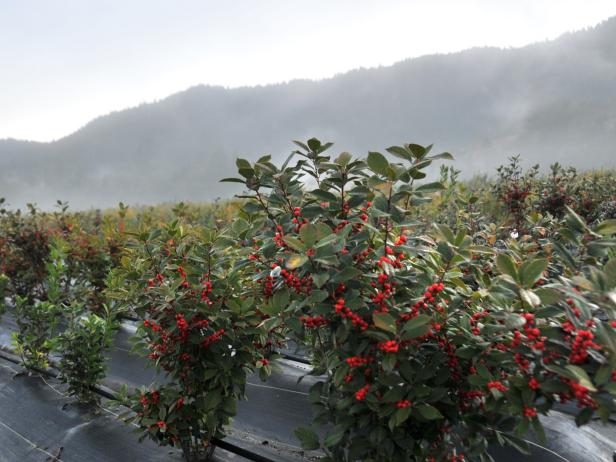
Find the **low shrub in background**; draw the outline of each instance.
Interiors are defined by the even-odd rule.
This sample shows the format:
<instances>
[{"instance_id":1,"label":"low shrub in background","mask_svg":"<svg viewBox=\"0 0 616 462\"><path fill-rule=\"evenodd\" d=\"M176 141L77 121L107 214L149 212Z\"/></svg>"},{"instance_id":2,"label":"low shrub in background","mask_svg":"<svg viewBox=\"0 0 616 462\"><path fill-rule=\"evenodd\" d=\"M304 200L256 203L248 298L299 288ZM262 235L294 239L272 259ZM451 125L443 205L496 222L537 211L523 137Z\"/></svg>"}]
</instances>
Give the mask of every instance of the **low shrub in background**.
<instances>
[{"instance_id":1,"label":"low shrub in background","mask_svg":"<svg viewBox=\"0 0 616 462\"><path fill-rule=\"evenodd\" d=\"M19 211L13 212L6 209L0 209L0 220L2 224L2 232L0 236L0 271L10 278L9 287L11 295L26 298L30 304L36 299L42 300L46 298L44 282L46 277L47 263L49 256L49 233L44 220L34 206L29 206L29 214L26 216Z\"/></svg>"}]
</instances>

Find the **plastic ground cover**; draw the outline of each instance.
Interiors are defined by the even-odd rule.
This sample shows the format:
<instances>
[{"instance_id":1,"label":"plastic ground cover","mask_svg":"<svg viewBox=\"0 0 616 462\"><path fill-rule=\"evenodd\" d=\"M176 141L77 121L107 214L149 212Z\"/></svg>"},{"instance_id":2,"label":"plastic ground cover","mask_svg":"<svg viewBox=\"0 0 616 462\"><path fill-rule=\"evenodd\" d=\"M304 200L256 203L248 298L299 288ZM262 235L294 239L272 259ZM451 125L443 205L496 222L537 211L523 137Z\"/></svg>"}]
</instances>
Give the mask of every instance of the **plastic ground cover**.
<instances>
[{"instance_id":1,"label":"plastic ground cover","mask_svg":"<svg viewBox=\"0 0 616 462\"><path fill-rule=\"evenodd\" d=\"M179 462L183 459L178 451L160 448L148 441L140 444L136 436L109 411L104 410L105 402L101 408L86 409L63 395L63 387L54 378L18 375L19 369L13 364L0 359L0 462L85 462L158 461ZM218 448L212 460L218 462L242 462L248 460Z\"/></svg>"},{"instance_id":2,"label":"plastic ground cover","mask_svg":"<svg viewBox=\"0 0 616 462\"><path fill-rule=\"evenodd\" d=\"M241 401L231 432L233 440L252 450L274 460L287 461L302 460L304 456L292 432L297 426L310 425L311 411L307 396L307 391L316 378L308 377L298 384L297 379L308 371L307 366L283 360L280 372L273 375L265 384L255 376L250 377L247 389L248 401ZM577 429L571 417L560 412L554 412L542 419L549 442L541 446L531 442L532 456L523 456L509 448L492 447L491 452L497 461L508 462L546 461L597 462L611 461L616 447L616 424L605 426L594 422L589 426ZM146 367L145 360L129 353L131 327L127 324L118 334L114 348L109 356L109 370L105 385L115 390L123 383L133 386L147 385L158 379L155 370ZM10 334L15 328L10 316L5 316L0 327L0 345L6 348L10 346ZM120 429L136 442L137 438L120 425ZM156 459L129 459L112 459L117 461L144 460L160 460ZM31 419L37 419L33 413L26 416ZM0 423L0 436L5 433ZM30 393L25 385L24 394ZM164 448L156 453L165 454Z\"/></svg>"}]
</instances>

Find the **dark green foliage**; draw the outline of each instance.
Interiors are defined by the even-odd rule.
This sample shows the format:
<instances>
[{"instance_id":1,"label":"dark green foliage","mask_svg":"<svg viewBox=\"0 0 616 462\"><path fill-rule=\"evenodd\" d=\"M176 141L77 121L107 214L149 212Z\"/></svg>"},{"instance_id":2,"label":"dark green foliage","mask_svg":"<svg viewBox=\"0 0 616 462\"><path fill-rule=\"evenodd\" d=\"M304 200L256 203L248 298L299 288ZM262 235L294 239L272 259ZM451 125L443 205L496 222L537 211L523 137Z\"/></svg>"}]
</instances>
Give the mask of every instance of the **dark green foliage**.
<instances>
[{"instance_id":1,"label":"dark green foliage","mask_svg":"<svg viewBox=\"0 0 616 462\"><path fill-rule=\"evenodd\" d=\"M61 356L57 366L60 373L60 380L68 385L68 391L70 395L76 397L81 403L94 404L100 402L100 394L95 392L94 387L100 384L106 373L106 360L104 354L111 346L115 329L110 314L105 319L91 313L87 315L77 316L71 320L67 329L55 339L55 349Z\"/></svg>"}]
</instances>

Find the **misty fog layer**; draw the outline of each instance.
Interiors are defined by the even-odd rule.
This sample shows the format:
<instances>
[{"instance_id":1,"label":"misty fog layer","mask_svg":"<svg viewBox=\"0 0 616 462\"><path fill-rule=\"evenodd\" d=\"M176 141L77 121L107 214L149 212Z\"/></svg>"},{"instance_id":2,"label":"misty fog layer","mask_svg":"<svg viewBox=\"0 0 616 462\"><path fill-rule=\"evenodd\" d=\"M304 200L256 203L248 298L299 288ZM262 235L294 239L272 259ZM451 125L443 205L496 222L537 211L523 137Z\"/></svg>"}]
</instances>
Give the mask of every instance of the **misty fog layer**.
<instances>
[{"instance_id":1,"label":"misty fog layer","mask_svg":"<svg viewBox=\"0 0 616 462\"><path fill-rule=\"evenodd\" d=\"M359 154L406 142L435 143L435 150L452 152L457 159L455 164L467 178L477 173L490 173L510 155L520 154L526 162L547 164L556 161L582 168L616 166L616 17L592 29L565 35L556 40L511 50L484 48L447 55L427 56L376 69L353 71L321 82L295 81L285 84L235 89L199 85L158 102L102 116L69 136L52 143L38 143L10 140L0 141L0 193L15 207L31 201L48 208L57 199L68 200L73 208L104 207L123 201L131 204L181 200L199 201L231 196L238 188L217 181L235 173L234 159L239 156L253 159L266 153L280 159L294 149L291 140L315 137L336 143L332 152L348 151Z\"/></svg>"}]
</instances>

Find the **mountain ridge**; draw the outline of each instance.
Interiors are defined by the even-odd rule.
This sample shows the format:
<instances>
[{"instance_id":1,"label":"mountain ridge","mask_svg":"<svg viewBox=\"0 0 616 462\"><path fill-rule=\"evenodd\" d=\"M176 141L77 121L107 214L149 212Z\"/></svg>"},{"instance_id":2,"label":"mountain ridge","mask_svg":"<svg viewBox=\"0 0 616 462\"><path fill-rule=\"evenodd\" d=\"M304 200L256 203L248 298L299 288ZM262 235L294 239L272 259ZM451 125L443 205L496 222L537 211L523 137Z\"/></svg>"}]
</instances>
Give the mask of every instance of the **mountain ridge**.
<instances>
[{"instance_id":1,"label":"mountain ridge","mask_svg":"<svg viewBox=\"0 0 616 462\"><path fill-rule=\"evenodd\" d=\"M49 143L0 139L0 194L16 205L34 201L46 207L60 197L80 207L111 205L120 200L132 202L209 199L238 192L216 182L219 178L233 174L234 156L255 157L267 152L282 157L293 148L290 140L314 137L336 142L334 153L344 149L358 154L405 142L436 143L436 148L453 152L467 175L489 171L509 155L519 153L531 163L557 161L583 167L614 165L616 129L616 16L592 28L565 34L556 39L514 48L480 47L453 53L429 55L403 60L390 66L357 69L318 81L299 79L264 86L227 88L221 86L197 85L158 100L99 116L71 134ZM587 152L581 162L576 154L580 149Z\"/></svg>"}]
</instances>

